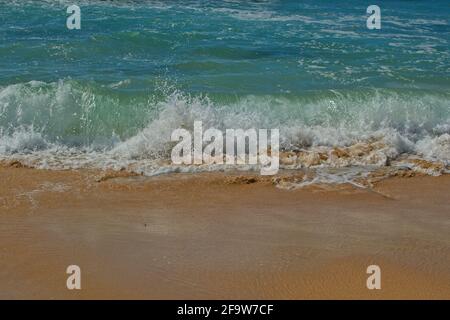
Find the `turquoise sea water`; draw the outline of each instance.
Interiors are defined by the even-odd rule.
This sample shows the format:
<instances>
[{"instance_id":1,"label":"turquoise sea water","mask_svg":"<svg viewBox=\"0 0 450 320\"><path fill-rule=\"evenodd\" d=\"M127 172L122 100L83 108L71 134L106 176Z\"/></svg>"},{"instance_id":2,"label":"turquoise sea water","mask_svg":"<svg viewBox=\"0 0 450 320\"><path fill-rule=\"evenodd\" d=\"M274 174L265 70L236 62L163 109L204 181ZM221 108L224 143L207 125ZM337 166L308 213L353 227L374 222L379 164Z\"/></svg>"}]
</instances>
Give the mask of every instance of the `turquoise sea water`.
<instances>
[{"instance_id":1,"label":"turquoise sea water","mask_svg":"<svg viewBox=\"0 0 450 320\"><path fill-rule=\"evenodd\" d=\"M380 139L389 147L388 156L394 158L403 153L450 163L450 6L448 1L378 1L381 11L382 30L368 30L366 25L368 1L322 1L6 1L0 0L0 154L3 158L16 157L31 159L43 166L75 167L89 165L106 166L167 157L171 132L178 127L191 128L194 120L202 120L205 127L228 128L280 128L282 149L289 150L340 147ZM66 7L75 3L81 7L81 30L68 30Z\"/></svg>"}]
</instances>

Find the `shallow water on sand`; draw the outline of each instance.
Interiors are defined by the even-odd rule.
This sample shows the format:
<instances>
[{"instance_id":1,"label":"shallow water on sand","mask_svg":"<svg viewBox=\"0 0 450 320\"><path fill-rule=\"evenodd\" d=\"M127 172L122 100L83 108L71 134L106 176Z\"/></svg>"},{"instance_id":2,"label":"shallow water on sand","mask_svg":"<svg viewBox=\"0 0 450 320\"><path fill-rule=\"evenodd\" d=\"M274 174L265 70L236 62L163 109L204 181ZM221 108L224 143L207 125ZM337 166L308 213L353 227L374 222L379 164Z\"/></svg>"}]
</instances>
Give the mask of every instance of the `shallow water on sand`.
<instances>
[{"instance_id":1,"label":"shallow water on sand","mask_svg":"<svg viewBox=\"0 0 450 320\"><path fill-rule=\"evenodd\" d=\"M434 177L397 178L385 180L371 190L347 186L328 189L312 186L305 189L288 191L275 188L271 183L259 182L248 184L242 176L236 176L236 180L228 181L230 175L171 175L149 178L115 178L99 181L92 172L72 171L59 172L16 168L0 168L0 175L9 185L0 187L3 222L0 226L0 240L3 245L0 275L0 297L11 298L254 298L445 298L450 291L447 271L449 262L448 207L448 176ZM375 294L365 288L366 269L369 264L379 264L383 271L383 290ZM76 293L66 290L65 267L75 263L82 268L83 289Z\"/></svg>"}]
</instances>

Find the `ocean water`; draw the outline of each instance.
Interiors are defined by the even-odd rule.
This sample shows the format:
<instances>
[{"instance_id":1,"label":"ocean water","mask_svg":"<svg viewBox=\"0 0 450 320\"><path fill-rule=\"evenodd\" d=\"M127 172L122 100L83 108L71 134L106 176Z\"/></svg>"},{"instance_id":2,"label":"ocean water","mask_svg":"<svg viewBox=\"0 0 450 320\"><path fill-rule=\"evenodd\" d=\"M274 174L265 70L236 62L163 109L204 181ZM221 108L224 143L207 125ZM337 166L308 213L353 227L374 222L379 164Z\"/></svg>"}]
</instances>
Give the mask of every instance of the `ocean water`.
<instances>
[{"instance_id":1,"label":"ocean water","mask_svg":"<svg viewBox=\"0 0 450 320\"><path fill-rule=\"evenodd\" d=\"M204 128L280 128L282 150L288 159L282 162L282 168L325 167L359 168L388 166L399 159L421 159L441 164L441 171L449 170L450 160L450 9L448 1L378 1L381 11L381 30L369 30L366 26L366 2L325 1L321 0L291 1L0 1L0 159L17 159L37 168L100 168L125 169L150 175L173 171L224 170L222 166L178 167L170 165L171 133L176 128L192 129L194 120L202 120ZM81 30L68 30L66 8L75 2L81 9ZM336 149L345 151L345 156L336 156Z\"/></svg>"}]
</instances>

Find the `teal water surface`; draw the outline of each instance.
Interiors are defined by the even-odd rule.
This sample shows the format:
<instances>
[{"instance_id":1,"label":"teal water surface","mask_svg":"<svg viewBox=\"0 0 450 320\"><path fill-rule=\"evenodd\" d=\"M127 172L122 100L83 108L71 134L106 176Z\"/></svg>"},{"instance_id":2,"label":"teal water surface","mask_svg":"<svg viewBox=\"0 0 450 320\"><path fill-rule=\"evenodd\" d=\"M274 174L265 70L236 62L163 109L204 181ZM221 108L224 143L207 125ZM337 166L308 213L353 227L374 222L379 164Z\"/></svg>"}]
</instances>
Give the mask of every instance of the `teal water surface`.
<instances>
[{"instance_id":1,"label":"teal water surface","mask_svg":"<svg viewBox=\"0 0 450 320\"><path fill-rule=\"evenodd\" d=\"M321 0L295 1L0 1L0 154L28 153L57 148L111 150L145 133L147 143L139 151L146 155L164 149L172 130L181 126L189 128L196 119L216 127L280 127L283 148L318 146L350 145L373 134L397 135L413 145L428 139L440 139L439 152L429 153L448 162L450 151L450 7L448 1L379 1L382 17L381 30L369 30L366 26L368 2L325 1ZM75 2L81 7L81 30L68 30L66 8ZM413 146L409 151L419 153Z\"/></svg>"}]
</instances>

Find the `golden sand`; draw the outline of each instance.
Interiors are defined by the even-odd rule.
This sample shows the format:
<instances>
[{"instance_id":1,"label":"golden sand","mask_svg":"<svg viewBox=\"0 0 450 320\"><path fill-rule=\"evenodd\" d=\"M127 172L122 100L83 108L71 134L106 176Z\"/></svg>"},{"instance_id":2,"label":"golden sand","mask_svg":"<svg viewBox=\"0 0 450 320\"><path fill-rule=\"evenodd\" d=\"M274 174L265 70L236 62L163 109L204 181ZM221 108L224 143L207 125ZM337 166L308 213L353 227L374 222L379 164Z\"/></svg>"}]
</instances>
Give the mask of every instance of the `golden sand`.
<instances>
[{"instance_id":1,"label":"golden sand","mask_svg":"<svg viewBox=\"0 0 450 320\"><path fill-rule=\"evenodd\" d=\"M175 174L151 178L131 175L125 172L71 171L51 171L30 169L16 163L0 166L0 298L17 299L133 298L218 299L281 299L340 298L347 299L450 298L450 196L450 176L398 176L374 182L372 188L358 189L349 185L333 186L315 186L292 190L284 190L273 186L288 177L266 178L251 175L199 174ZM66 267L73 264L79 265L82 273L82 290L69 291L66 287ZM366 285L366 269L371 263L381 267L382 290L367 290Z\"/></svg>"}]
</instances>

